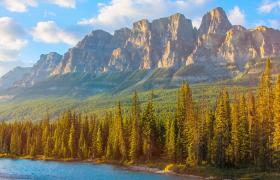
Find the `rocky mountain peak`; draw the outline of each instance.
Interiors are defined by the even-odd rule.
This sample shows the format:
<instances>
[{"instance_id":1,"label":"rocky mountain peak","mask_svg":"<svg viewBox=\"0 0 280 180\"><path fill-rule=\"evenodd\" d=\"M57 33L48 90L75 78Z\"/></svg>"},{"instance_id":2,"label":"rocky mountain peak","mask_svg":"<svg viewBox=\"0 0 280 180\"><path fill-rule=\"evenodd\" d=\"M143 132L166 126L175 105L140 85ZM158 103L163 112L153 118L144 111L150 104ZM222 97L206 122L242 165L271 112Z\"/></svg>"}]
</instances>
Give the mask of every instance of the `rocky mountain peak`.
<instances>
[{"instance_id":1,"label":"rocky mountain peak","mask_svg":"<svg viewBox=\"0 0 280 180\"><path fill-rule=\"evenodd\" d=\"M131 29L127 28L123 28L115 31L113 35L103 30L97 30L93 31L82 39L77 45L66 52L63 57L56 53L51 53L41 56L39 60L25 76L20 81L23 86L29 85L45 79L52 75L60 75L77 72L82 73L93 73L97 75L109 71L132 71L142 69L157 69L155 68L170 69L176 71L188 66L188 68L195 66L203 67L211 74L211 78L216 78L216 71L222 70L219 76L236 74L244 69L244 65L250 60L254 60L267 57L280 57L280 31L263 26L248 30L244 27L239 25L232 26L227 17L225 11L221 8L216 8L204 15L199 29L194 28L191 20L187 19L183 14L177 13L168 17L157 19L150 22L146 19L141 20L134 23ZM209 79L205 75L203 79ZM15 72L24 72L19 70ZM193 66L188 65L193 64Z\"/></svg>"},{"instance_id":2,"label":"rocky mountain peak","mask_svg":"<svg viewBox=\"0 0 280 180\"><path fill-rule=\"evenodd\" d=\"M73 48L88 49L95 48L99 45L106 41L106 42L111 40L113 36L109 33L105 31L101 30L94 30L96 31L92 31L89 35L87 35L78 43L76 47Z\"/></svg>"},{"instance_id":3,"label":"rocky mountain peak","mask_svg":"<svg viewBox=\"0 0 280 180\"><path fill-rule=\"evenodd\" d=\"M269 29L272 29L265 26L258 26L254 29L256 30L265 32L266 31Z\"/></svg>"},{"instance_id":4,"label":"rocky mountain peak","mask_svg":"<svg viewBox=\"0 0 280 180\"><path fill-rule=\"evenodd\" d=\"M12 87L13 87L14 83L20 80L21 80L21 78L30 72L31 68L29 67L15 67L15 68L8 72L3 76L0 79L0 90L8 89Z\"/></svg>"},{"instance_id":5,"label":"rocky mountain peak","mask_svg":"<svg viewBox=\"0 0 280 180\"><path fill-rule=\"evenodd\" d=\"M199 33L200 35L205 34L225 34L232 26L228 19L228 18L225 12L222 8L218 7L219 8L214 9L203 16L201 25L199 29Z\"/></svg>"},{"instance_id":6,"label":"rocky mountain peak","mask_svg":"<svg viewBox=\"0 0 280 180\"><path fill-rule=\"evenodd\" d=\"M57 65L61 59L62 57L61 55L55 52L51 52L48 54L43 54L41 55L39 60L38 61L35 65L36 67L36 65L39 66L43 64L50 65L48 66L53 66L54 64Z\"/></svg>"},{"instance_id":7,"label":"rocky mountain peak","mask_svg":"<svg viewBox=\"0 0 280 180\"><path fill-rule=\"evenodd\" d=\"M123 47L125 45L126 41L129 37L131 33L131 29L127 28L122 28L120 29L115 31L114 34L113 38L112 43L116 45L116 47Z\"/></svg>"},{"instance_id":8,"label":"rocky mountain peak","mask_svg":"<svg viewBox=\"0 0 280 180\"><path fill-rule=\"evenodd\" d=\"M138 32L138 31L142 32L146 32L150 30L150 23L147 19L143 19L141 20L134 23L133 22L133 26L132 31L134 32Z\"/></svg>"},{"instance_id":9,"label":"rocky mountain peak","mask_svg":"<svg viewBox=\"0 0 280 180\"><path fill-rule=\"evenodd\" d=\"M48 54L42 54L36 64L31 68L30 72L25 74L22 78L16 82L15 81L15 86L24 87L28 87L33 85L38 82L42 81L46 79L50 76L52 72L57 66L60 62L63 56L55 52L51 52Z\"/></svg>"}]
</instances>

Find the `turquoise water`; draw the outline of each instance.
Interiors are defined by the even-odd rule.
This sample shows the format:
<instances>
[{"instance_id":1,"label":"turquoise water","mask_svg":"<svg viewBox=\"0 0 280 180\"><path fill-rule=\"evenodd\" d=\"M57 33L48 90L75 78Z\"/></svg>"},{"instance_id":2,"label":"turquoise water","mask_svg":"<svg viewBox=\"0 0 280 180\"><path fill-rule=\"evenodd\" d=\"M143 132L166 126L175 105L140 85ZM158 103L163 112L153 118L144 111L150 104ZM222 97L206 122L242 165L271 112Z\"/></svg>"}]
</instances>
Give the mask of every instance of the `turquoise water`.
<instances>
[{"instance_id":1,"label":"turquoise water","mask_svg":"<svg viewBox=\"0 0 280 180\"><path fill-rule=\"evenodd\" d=\"M160 179L164 180L179 179L183 179L182 177L174 176L167 176L156 174L129 171L122 168L116 166L106 165L97 165L86 163L70 163L56 162L42 161L22 160L4 159L0 159L0 179L54 179L85 180L89 179L98 180L112 180L124 180L128 179L135 180L155 180ZM186 178L189 180L192 178Z\"/></svg>"}]
</instances>

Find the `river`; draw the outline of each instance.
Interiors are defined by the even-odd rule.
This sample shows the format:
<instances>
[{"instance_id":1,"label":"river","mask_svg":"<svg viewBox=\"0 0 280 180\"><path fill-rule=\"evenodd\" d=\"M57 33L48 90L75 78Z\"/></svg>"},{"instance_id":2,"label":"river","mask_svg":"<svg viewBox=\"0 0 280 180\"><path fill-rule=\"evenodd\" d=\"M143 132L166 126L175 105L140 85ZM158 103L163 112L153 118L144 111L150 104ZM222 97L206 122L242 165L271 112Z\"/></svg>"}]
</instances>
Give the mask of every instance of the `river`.
<instances>
[{"instance_id":1,"label":"river","mask_svg":"<svg viewBox=\"0 0 280 180\"><path fill-rule=\"evenodd\" d=\"M130 171L125 169L121 167L111 165L99 164L97 165L89 163L65 162L41 161L26 160L18 159L20 160L10 159L5 159L0 159L0 179L47 179L45 180L52 179L87 180L87 179L92 180L127 180L154 180L161 179L159 180L186 179L190 180L194 179L190 177L170 176L159 174L155 174L144 172L140 172Z\"/></svg>"}]
</instances>

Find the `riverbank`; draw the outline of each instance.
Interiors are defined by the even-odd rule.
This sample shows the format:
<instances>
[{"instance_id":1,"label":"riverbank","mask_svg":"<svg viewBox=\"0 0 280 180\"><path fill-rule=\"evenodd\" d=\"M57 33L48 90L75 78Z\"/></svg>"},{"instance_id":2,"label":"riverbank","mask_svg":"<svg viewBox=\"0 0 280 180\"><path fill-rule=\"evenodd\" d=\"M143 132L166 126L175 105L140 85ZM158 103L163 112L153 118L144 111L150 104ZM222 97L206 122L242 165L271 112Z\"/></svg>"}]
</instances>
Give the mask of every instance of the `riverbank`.
<instances>
[{"instance_id":1,"label":"riverbank","mask_svg":"<svg viewBox=\"0 0 280 180\"><path fill-rule=\"evenodd\" d=\"M268 171L264 172L254 168L234 169L221 169L209 166L191 167L187 167L181 164L169 164L163 161L140 163L134 164L127 162L112 161L101 159L90 159L86 160L70 159L64 159L46 158L43 156L38 156L34 157L28 156L18 156L6 154L0 154L0 158L22 159L35 160L45 161L66 162L80 162L96 164L105 164L117 166L123 169L131 171L135 171L151 173L176 176L189 177L195 179L265 179L280 180L280 172L272 171Z\"/></svg>"}]
</instances>

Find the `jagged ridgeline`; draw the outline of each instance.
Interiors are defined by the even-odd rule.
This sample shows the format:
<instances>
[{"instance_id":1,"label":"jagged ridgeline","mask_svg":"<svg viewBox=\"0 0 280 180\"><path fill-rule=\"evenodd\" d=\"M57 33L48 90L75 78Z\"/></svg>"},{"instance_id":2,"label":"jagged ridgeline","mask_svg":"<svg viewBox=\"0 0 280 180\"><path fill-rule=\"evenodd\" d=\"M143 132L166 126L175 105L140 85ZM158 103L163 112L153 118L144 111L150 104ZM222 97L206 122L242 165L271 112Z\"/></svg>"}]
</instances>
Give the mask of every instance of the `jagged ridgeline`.
<instances>
[{"instance_id":1,"label":"jagged ridgeline","mask_svg":"<svg viewBox=\"0 0 280 180\"><path fill-rule=\"evenodd\" d=\"M212 82L223 79L231 79L237 77L244 77L244 73L256 73L250 67L259 64L264 57L276 58L280 56L280 31L272 28L261 26L251 29L231 24L222 8L216 8L204 15L199 29L193 27L192 21L181 14L175 14L169 17L154 20L150 22L144 19L134 23L132 28L123 28L115 31L113 35L102 30L96 30L86 36L74 47L68 50L63 56L56 53L51 53L41 56L38 62L31 68L16 68L1 78L0 83L0 89L6 93L7 97L14 97L26 91L22 89L30 88L27 91L34 95L47 93L54 94L60 90L63 95L69 91L73 94L78 94L86 96L106 91L143 88L148 89L159 87L168 87L176 85L183 80L187 80L191 83L204 82ZM8 88L10 93L5 92ZM66 82L62 82L63 78Z\"/></svg>"},{"instance_id":2,"label":"jagged ridgeline","mask_svg":"<svg viewBox=\"0 0 280 180\"><path fill-rule=\"evenodd\" d=\"M83 38L75 47L71 48L63 55L53 52L41 56L34 66L26 68L19 67L9 72L0 79L0 120L20 119L25 118L35 120L40 120L42 114L49 112L51 118L57 117L60 113L68 109L81 110L86 113L101 111L105 109L112 109L116 99L122 99L125 103L129 101L128 96L135 90L139 91L139 96L145 101L149 90L154 90L156 97L155 102L157 107L163 107L167 110L174 108L174 93L183 80L187 80L193 87L194 96L199 97L205 93L214 103L214 98L220 88L227 86L235 87L242 90L256 86L260 75L263 69L266 57L271 57L272 69L272 75L275 80L275 74L280 73L280 31L272 28L261 26L251 29L231 24L222 8L217 8L204 14L200 27L196 28L192 25L192 21L180 14L175 14L169 17L158 19L152 21L142 20L134 23L131 28L122 28L111 34L102 30L95 30Z\"/></svg>"},{"instance_id":3,"label":"jagged ridgeline","mask_svg":"<svg viewBox=\"0 0 280 180\"><path fill-rule=\"evenodd\" d=\"M227 167L236 168L243 168L243 174L255 173L261 170L279 170L280 162L280 74L278 77L276 83L272 83L271 68L271 63L268 58L264 72L261 76L258 88L255 93L248 91L244 93L230 93L224 88L216 98L216 104L213 108L206 98L201 98L197 101L193 98L192 90L187 82L183 82L175 93L176 105L175 111L168 113L164 111L156 111L154 104L155 95L151 93L145 105L140 101L137 92L133 94L129 103L129 109L124 111L121 102L117 103L115 110L103 112L102 116L89 115L68 111L61 114L55 121L50 122L48 117L38 123L26 121L7 123L0 123L0 155L4 157L21 157L58 160L95 160L99 162L116 162L124 164L159 164L163 166L172 163L166 169L181 173L189 172L190 168L203 166L207 168L216 167L223 168ZM237 177L243 175L235 173L239 170L235 169L231 177Z\"/></svg>"}]
</instances>

